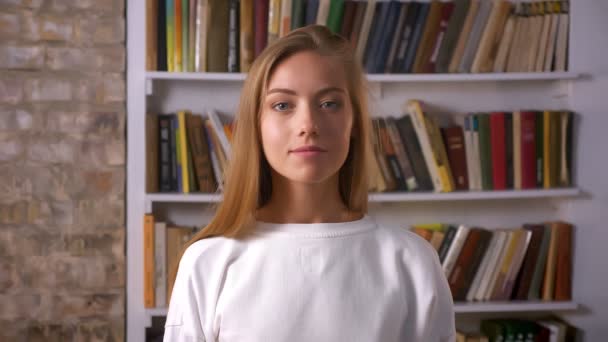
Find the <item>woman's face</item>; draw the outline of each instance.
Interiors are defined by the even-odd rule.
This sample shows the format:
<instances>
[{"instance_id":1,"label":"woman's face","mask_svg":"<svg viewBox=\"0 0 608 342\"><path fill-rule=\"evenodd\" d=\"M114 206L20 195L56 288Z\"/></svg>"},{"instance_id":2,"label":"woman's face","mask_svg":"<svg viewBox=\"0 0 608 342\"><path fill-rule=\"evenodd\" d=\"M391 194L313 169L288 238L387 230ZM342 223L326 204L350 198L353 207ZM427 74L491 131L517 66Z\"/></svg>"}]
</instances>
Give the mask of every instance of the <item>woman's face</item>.
<instances>
[{"instance_id":1,"label":"woman's face","mask_svg":"<svg viewBox=\"0 0 608 342\"><path fill-rule=\"evenodd\" d=\"M262 99L262 109L260 121L263 151L271 167L275 172L291 181L310 184L324 182L337 174L347 157L353 122L353 113L343 67L334 58L320 55L310 51L295 53L277 65L269 81L266 97Z\"/></svg>"}]
</instances>

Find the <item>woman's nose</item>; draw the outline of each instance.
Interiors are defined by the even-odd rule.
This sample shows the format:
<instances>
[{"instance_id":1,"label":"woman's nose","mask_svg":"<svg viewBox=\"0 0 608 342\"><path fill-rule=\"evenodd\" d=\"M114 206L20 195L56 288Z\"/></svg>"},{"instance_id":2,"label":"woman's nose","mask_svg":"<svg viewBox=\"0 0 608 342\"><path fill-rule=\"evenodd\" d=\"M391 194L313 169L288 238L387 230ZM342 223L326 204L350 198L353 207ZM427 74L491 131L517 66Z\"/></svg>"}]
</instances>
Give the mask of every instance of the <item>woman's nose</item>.
<instances>
[{"instance_id":1,"label":"woman's nose","mask_svg":"<svg viewBox=\"0 0 608 342\"><path fill-rule=\"evenodd\" d=\"M298 123L299 127L299 135L319 135L318 116L314 106L310 105L304 105L299 108L297 115L299 119Z\"/></svg>"}]
</instances>

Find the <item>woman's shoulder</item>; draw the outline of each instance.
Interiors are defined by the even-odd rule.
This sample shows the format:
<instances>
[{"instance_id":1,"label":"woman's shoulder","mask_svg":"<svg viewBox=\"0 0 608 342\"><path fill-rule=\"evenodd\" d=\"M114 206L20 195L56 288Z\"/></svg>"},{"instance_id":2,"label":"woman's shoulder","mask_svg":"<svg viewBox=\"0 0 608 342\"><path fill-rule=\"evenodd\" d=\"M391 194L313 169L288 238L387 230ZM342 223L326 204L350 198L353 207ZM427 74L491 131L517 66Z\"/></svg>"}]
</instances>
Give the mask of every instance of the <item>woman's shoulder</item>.
<instances>
[{"instance_id":1,"label":"woman's shoulder","mask_svg":"<svg viewBox=\"0 0 608 342\"><path fill-rule=\"evenodd\" d=\"M215 236L202 239L195 242L186 248L180 262L183 264L194 264L198 265L208 263L217 265L222 259L229 259L242 252L245 247L245 242L236 239L220 236Z\"/></svg>"},{"instance_id":2,"label":"woman's shoulder","mask_svg":"<svg viewBox=\"0 0 608 342\"><path fill-rule=\"evenodd\" d=\"M435 250L428 241L408 229L392 225L388 225L378 224L379 230L397 251L404 253L404 257L411 259L421 257L426 259L438 257Z\"/></svg>"}]
</instances>

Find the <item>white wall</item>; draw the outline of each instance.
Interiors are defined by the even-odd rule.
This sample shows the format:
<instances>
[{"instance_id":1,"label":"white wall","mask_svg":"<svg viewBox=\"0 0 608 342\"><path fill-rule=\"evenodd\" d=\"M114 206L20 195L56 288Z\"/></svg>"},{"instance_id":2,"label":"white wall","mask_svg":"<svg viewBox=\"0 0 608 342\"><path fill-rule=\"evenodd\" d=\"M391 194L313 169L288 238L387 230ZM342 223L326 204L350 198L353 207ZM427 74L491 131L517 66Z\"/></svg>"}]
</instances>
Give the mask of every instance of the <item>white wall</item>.
<instances>
[{"instance_id":1,"label":"white wall","mask_svg":"<svg viewBox=\"0 0 608 342\"><path fill-rule=\"evenodd\" d=\"M608 22L608 0L571 0L572 6L571 59L570 63L572 70L589 73L591 78L573 82L571 104L574 109L581 114L577 135L577 172L577 184L588 194L583 199L571 201L563 211L565 218L575 223L578 228L576 233L573 288L575 300L583 304L584 308L580 313L564 316L570 321L585 330L585 341L606 341L608 337L608 245L608 230L606 225L608 221L608 154L606 149L608 145Z\"/></svg>"}]
</instances>

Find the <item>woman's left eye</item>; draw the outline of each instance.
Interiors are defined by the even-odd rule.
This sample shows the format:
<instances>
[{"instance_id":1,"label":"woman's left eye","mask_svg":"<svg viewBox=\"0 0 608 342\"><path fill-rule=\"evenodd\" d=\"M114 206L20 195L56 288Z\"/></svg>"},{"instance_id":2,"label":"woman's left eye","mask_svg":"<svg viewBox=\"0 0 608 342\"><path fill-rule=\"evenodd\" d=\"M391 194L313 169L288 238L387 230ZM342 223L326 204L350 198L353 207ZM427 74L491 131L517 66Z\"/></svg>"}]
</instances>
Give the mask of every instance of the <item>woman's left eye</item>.
<instances>
[{"instance_id":1,"label":"woman's left eye","mask_svg":"<svg viewBox=\"0 0 608 342\"><path fill-rule=\"evenodd\" d=\"M275 104L274 103L273 108L276 110L280 111L284 111L289 109L289 104L285 102L280 102Z\"/></svg>"},{"instance_id":2,"label":"woman's left eye","mask_svg":"<svg viewBox=\"0 0 608 342\"><path fill-rule=\"evenodd\" d=\"M338 103L334 101L326 101L321 104L321 106L322 108L327 109L334 109L338 108Z\"/></svg>"}]
</instances>

